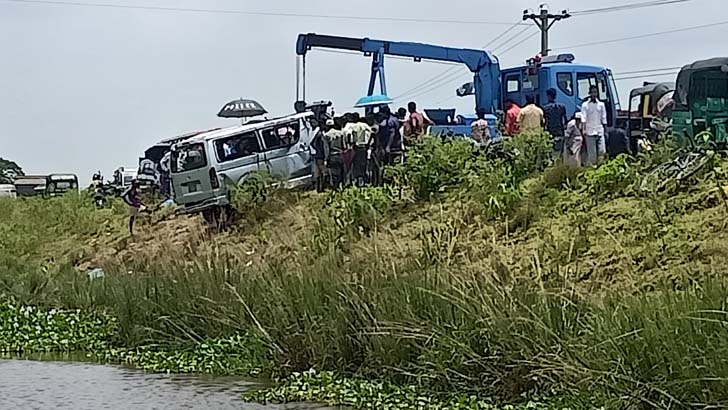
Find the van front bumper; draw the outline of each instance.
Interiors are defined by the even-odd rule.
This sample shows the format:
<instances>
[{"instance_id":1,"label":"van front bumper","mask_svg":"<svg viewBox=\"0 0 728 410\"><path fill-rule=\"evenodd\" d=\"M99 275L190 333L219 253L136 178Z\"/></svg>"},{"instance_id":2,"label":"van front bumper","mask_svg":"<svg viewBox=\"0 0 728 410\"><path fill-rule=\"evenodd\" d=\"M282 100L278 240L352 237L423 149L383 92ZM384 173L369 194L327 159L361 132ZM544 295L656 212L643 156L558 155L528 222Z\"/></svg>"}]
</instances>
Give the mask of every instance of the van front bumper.
<instances>
[{"instance_id":1,"label":"van front bumper","mask_svg":"<svg viewBox=\"0 0 728 410\"><path fill-rule=\"evenodd\" d=\"M207 210L230 205L230 202L226 195L222 195L199 202L183 204L178 204L183 207L183 212L189 214L200 213Z\"/></svg>"}]
</instances>

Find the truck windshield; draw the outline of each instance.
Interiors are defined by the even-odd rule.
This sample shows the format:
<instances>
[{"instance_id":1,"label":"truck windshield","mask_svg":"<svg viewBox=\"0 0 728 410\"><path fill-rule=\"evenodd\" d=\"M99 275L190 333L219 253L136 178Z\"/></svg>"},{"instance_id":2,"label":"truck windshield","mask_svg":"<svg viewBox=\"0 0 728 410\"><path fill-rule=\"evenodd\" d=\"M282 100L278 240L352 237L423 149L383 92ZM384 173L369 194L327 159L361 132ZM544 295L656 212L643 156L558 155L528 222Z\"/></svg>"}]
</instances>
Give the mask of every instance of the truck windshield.
<instances>
[{"instance_id":1,"label":"truck windshield","mask_svg":"<svg viewBox=\"0 0 728 410\"><path fill-rule=\"evenodd\" d=\"M610 69L607 72L608 80L610 87L612 91L612 97L614 104L616 110L621 110L621 104L620 102L616 84L614 77Z\"/></svg>"},{"instance_id":2,"label":"truck windshield","mask_svg":"<svg viewBox=\"0 0 728 410\"><path fill-rule=\"evenodd\" d=\"M65 181L59 180L61 181L55 181L51 182L48 186L49 187L49 191L53 192L60 191L64 191L77 188L77 183L74 181Z\"/></svg>"},{"instance_id":3,"label":"truck windshield","mask_svg":"<svg viewBox=\"0 0 728 410\"><path fill-rule=\"evenodd\" d=\"M172 172L183 172L201 168L207 165L206 155L203 143L195 143L178 147L172 151L172 156L171 160Z\"/></svg>"},{"instance_id":4,"label":"truck windshield","mask_svg":"<svg viewBox=\"0 0 728 410\"><path fill-rule=\"evenodd\" d=\"M712 70L710 71L704 71L693 74L690 83L689 99L692 101L704 100L709 98L714 99L728 99L728 74L722 72L717 70Z\"/></svg>"}]
</instances>

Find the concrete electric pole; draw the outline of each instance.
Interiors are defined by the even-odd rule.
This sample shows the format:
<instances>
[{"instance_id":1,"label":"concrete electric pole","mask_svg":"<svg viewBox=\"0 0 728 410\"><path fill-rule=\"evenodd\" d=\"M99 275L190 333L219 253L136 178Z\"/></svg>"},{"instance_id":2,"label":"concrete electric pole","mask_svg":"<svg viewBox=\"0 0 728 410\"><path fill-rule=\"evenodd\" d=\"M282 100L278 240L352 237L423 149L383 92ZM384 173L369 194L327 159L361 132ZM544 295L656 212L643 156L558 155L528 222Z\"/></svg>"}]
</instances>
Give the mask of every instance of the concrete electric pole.
<instances>
[{"instance_id":1,"label":"concrete electric pole","mask_svg":"<svg viewBox=\"0 0 728 410\"><path fill-rule=\"evenodd\" d=\"M555 22L566 19L571 17L567 10L563 10L560 14L550 14L546 5L543 3L540 7L540 11L538 14L530 12L529 10L524 10L523 17L523 21L530 20L534 21L541 31L541 56L547 56L550 50L549 45L549 31Z\"/></svg>"}]
</instances>

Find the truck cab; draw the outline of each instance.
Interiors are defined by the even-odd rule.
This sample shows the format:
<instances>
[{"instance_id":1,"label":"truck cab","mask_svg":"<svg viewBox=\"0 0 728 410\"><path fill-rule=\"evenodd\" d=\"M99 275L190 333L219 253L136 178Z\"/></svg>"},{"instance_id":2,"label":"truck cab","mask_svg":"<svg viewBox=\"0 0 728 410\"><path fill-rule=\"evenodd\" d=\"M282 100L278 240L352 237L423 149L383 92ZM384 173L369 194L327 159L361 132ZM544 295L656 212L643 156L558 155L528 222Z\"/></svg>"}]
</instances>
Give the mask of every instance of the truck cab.
<instances>
[{"instance_id":1,"label":"truck cab","mask_svg":"<svg viewBox=\"0 0 728 410\"><path fill-rule=\"evenodd\" d=\"M53 197L62 196L70 191L79 192L79 185L77 176L73 174L52 174L47 177L45 192L46 197Z\"/></svg>"},{"instance_id":2,"label":"truck cab","mask_svg":"<svg viewBox=\"0 0 728 410\"><path fill-rule=\"evenodd\" d=\"M562 54L553 56L545 57L539 61L531 58L526 66L504 69L501 76L502 92L502 107L507 100L512 100L521 107L525 104L527 96L534 96L537 105L542 106L546 105L548 101L546 92L550 88L555 89L557 94L556 101L565 105L568 119L581 110L582 103L588 98L590 86L596 85L599 90L599 98L607 106L608 127L614 127L620 105L617 90L611 70L597 66L574 64L574 56L570 54Z\"/></svg>"}]
</instances>

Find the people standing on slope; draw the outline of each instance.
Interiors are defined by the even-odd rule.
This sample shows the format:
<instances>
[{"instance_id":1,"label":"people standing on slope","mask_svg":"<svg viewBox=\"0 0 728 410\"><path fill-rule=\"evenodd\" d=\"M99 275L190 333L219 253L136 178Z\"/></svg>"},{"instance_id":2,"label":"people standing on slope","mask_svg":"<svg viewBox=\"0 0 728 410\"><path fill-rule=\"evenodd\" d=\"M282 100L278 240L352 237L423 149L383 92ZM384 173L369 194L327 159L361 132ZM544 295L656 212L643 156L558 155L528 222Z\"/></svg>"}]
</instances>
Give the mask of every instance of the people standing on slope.
<instances>
[{"instance_id":1,"label":"people standing on slope","mask_svg":"<svg viewBox=\"0 0 728 410\"><path fill-rule=\"evenodd\" d=\"M134 179L128 189L122 194L122 198L126 204L130 207L129 230L131 236L134 237L134 231L133 231L135 220L140 211L144 209L144 206L141 199L141 190L139 180Z\"/></svg>"},{"instance_id":2,"label":"people standing on slope","mask_svg":"<svg viewBox=\"0 0 728 410\"><path fill-rule=\"evenodd\" d=\"M337 190L345 181L346 172L344 155L347 149L347 145L345 140L345 136L342 130L343 126L341 118L328 119L326 125L327 130L324 134L329 148L329 154L326 159L328 171L331 179L332 186Z\"/></svg>"},{"instance_id":3,"label":"people standing on slope","mask_svg":"<svg viewBox=\"0 0 728 410\"><path fill-rule=\"evenodd\" d=\"M359 186L364 185L367 181L367 154L371 141L372 129L367 123L365 119L361 119L358 113L353 113L348 118L348 122L344 128L344 132L349 140L353 150L353 155L349 177L351 182Z\"/></svg>"},{"instance_id":4,"label":"people standing on slope","mask_svg":"<svg viewBox=\"0 0 728 410\"><path fill-rule=\"evenodd\" d=\"M581 156L583 143L583 126L581 113L576 113L571 121L567 125L563 142L563 154L562 159L565 164L576 167L582 167L582 160Z\"/></svg>"},{"instance_id":5,"label":"people standing on slope","mask_svg":"<svg viewBox=\"0 0 728 410\"><path fill-rule=\"evenodd\" d=\"M313 161L313 176L317 192L323 192L326 185L326 178L328 174L327 167L327 159L329 155L329 147L328 142L324 134L324 130L319 121L314 119L311 122L314 129L314 135L311 142Z\"/></svg>"},{"instance_id":6,"label":"people standing on slope","mask_svg":"<svg viewBox=\"0 0 728 410\"><path fill-rule=\"evenodd\" d=\"M598 99L599 93L598 87L594 85L590 87L589 94L589 99L582 104L581 111L582 121L584 125L584 129L586 149L586 154L583 160L583 165L589 167L598 165L604 157L606 153L605 132L605 127L607 124L607 114L605 104Z\"/></svg>"},{"instance_id":7,"label":"people standing on slope","mask_svg":"<svg viewBox=\"0 0 728 410\"><path fill-rule=\"evenodd\" d=\"M471 135L476 144L480 146L486 146L491 142L491 137L489 125L487 120L485 119L486 113L484 109L479 109L477 112L477 120L471 124Z\"/></svg>"},{"instance_id":8,"label":"people standing on slope","mask_svg":"<svg viewBox=\"0 0 728 410\"><path fill-rule=\"evenodd\" d=\"M544 111L535 104L535 99L533 95L526 96L526 106L521 109L517 121L519 132L539 132L543 129L544 119Z\"/></svg>"},{"instance_id":9,"label":"people standing on slope","mask_svg":"<svg viewBox=\"0 0 728 410\"><path fill-rule=\"evenodd\" d=\"M505 126L506 135L511 136L517 135L519 131L518 126L518 120L521 109L511 98L506 101Z\"/></svg>"},{"instance_id":10,"label":"people standing on slope","mask_svg":"<svg viewBox=\"0 0 728 410\"><path fill-rule=\"evenodd\" d=\"M563 156L565 130L568 122L565 105L557 102L556 99L557 93L555 89L552 88L547 90L548 103L543 109L544 115L545 127L546 131L550 133L553 139L553 143L554 157L557 158Z\"/></svg>"},{"instance_id":11,"label":"people standing on slope","mask_svg":"<svg viewBox=\"0 0 728 410\"><path fill-rule=\"evenodd\" d=\"M432 124L432 121L423 114L417 111L417 106L415 102L408 102L408 116L405 121L403 134L406 146L411 146L418 142L427 132L427 127Z\"/></svg>"}]
</instances>

